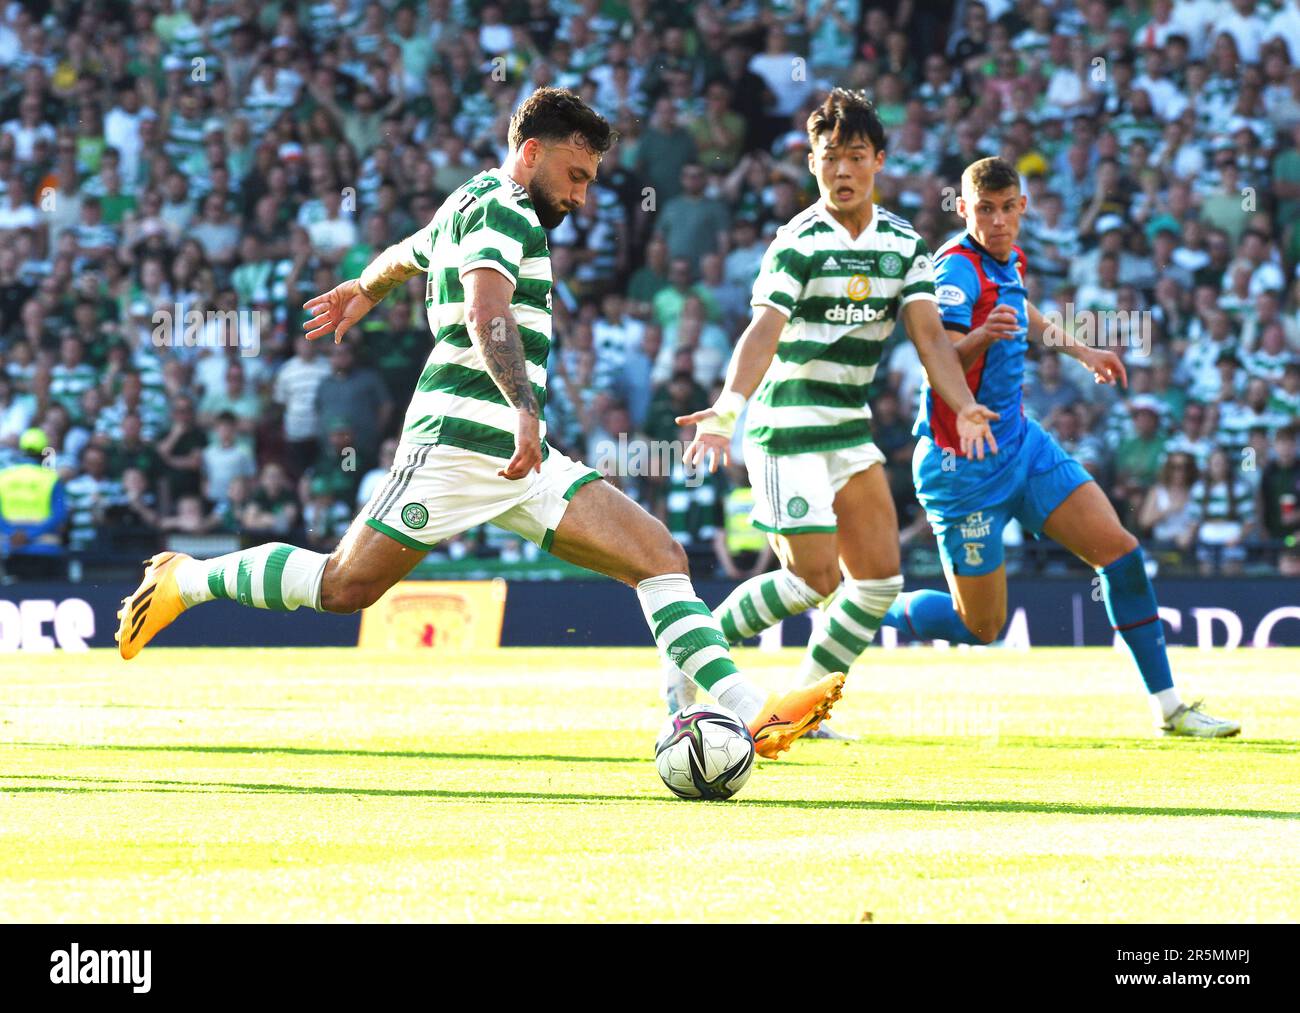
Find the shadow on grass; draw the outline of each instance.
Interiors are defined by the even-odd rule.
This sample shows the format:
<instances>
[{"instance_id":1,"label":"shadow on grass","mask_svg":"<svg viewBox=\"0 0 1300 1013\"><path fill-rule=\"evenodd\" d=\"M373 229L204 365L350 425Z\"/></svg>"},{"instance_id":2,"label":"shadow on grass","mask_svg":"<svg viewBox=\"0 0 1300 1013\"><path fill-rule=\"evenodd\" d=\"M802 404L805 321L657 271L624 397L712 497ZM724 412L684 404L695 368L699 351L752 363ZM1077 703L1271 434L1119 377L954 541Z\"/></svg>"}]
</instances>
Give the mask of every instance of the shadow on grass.
<instances>
[{"instance_id":1,"label":"shadow on grass","mask_svg":"<svg viewBox=\"0 0 1300 1013\"><path fill-rule=\"evenodd\" d=\"M986 752L990 749L1119 750L1165 751L1176 749L1203 748L1209 750L1228 750L1232 752L1267 753L1287 755L1300 753L1300 741L1279 739L1224 738L1215 739L1163 736L1100 739L976 733L962 736L870 736L861 741L868 746L913 748L918 746L979 749Z\"/></svg>"},{"instance_id":2,"label":"shadow on grass","mask_svg":"<svg viewBox=\"0 0 1300 1013\"><path fill-rule=\"evenodd\" d=\"M519 754L513 753L401 751L273 746L178 745L84 744L41 742L14 742L7 745L26 748L90 751L156 752L253 755L268 754L310 756L333 756L384 759L457 760L553 762L572 763L643 763L647 757L623 757L600 755Z\"/></svg>"},{"instance_id":3,"label":"shadow on grass","mask_svg":"<svg viewBox=\"0 0 1300 1013\"><path fill-rule=\"evenodd\" d=\"M69 784L0 786L0 792L34 793L143 792L182 793L193 789L200 793L323 795L442 799L485 802L536 803L681 803L665 796L619 795L514 791L461 791L445 789L390 789L258 783L178 781L174 780L121 780L103 778L0 774L0 780L36 780L74 783ZM996 800L911 800L907 799L845 800L744 799L734 803L741 806L780 809L944 812L976 812L1060 815L1203 817L1234 817L1264 819L1300 820L1300 811L1190 807L1126 806Z\"/></svg>"}]
</instances>

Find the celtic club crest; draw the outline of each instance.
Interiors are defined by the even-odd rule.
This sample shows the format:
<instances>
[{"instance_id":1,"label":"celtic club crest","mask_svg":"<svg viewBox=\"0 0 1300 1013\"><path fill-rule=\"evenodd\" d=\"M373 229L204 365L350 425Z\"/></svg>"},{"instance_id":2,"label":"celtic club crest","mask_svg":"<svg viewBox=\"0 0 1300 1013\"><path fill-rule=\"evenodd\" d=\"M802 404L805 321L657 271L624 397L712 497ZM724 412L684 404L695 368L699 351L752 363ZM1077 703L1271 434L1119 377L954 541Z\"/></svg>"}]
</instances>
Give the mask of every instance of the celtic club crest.
<instances>
[{"instance_id":1,"label":"celtic club crest","mask_svg":"<svg viewBox=\"0 0 1300 1013\"><path fill-rule=\"evenodd\" d=\"M428 523L428 511L421 503L413 502L403 506L401 513L401 519L408 528L415 529L423 528Z\"/></svg>"},{"instance_id":2,"label":"celtic club crest","mask_svg":"<svg viewBox=\"0 0 1300 1013\"><path fill-rule=\"evenodd\" d=\"M888 277L897 277L902 273L903 265L902 259L897 253L889 252L882 255L879 260L879 269L881 274Z\"/></svg>"}]
</instances>

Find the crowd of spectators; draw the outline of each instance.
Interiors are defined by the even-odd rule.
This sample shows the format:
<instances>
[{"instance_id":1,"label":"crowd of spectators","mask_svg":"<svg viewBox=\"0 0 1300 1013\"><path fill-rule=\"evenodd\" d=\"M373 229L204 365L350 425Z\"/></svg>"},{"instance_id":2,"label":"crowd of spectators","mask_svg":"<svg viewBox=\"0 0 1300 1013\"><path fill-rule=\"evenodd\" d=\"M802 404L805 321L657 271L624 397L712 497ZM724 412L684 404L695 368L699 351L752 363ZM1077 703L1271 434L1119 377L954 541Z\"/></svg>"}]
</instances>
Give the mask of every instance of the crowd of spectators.
<instances>
[{"instance_id":1,"label":"crowd of spectators","mask_svg":"<svg viewBox=\"0 0 1300 1013\"><path fill-rule=\"evenodd\" d=\"M749 289L774 230L816 199L803 123L829 86L863 87L874 99L891 141L876 199L912 222L934 249L960 228L952 197L964 165L997 154L1018 166L1030 204L1022 235L1032 300L1125 356L1128 390L1097 385L1073 360L1038 349L1026 376L1025 407L1095 474L1131 528L1154 541L1157 557L1214 571L1300 569L1300 474L1295 445L1300 400L1300 0L973 0L873 3L868 0L475 0L283 2L244 0L58 0L0 8L0 468L19 459L22 434L39 427L67 493L66 545L79 558L190 536L331 546L391 462L404 407L430 347L422 278L393 295L339 346L301 340L302 302L360 271L384 247L425 224L452 189L505 158L509 115L537 86L571 86L621 131L583 208L552 232L554 337L546 411L552 444L624 473L610 447L688 439L673 417L709 403L748 315ZM929 535L910 488L911 424L923 375L912 345L897 333L883 359L872 403L908 545L924 546ZM719 488L672 474L610 476L670 522L691 545L712 546L719 511L670 509L683 496L719 503ZM445 547L446 554L519 552L509 537L478 531Z\"/></svg>"}]
</instances>

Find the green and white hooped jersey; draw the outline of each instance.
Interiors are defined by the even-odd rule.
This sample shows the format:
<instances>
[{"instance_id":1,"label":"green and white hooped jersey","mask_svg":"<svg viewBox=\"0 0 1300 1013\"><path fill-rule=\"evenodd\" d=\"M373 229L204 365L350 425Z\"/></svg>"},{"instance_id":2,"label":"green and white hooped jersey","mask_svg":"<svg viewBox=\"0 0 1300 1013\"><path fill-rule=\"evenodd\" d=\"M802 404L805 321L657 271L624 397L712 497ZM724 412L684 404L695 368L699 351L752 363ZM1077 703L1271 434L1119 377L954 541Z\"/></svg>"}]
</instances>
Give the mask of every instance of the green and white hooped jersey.
<instances>
[{"instance_id":1,"label":"green and white hooped jersey","mask_svg":"<svg viewBox=\"0 0 1300 1013\"><path fill-rule=\"evenodd\" d=\"M800 213L777 232L764 257L751 299L751 306L771 306L788 317L773 360L749 406L745 437L773 456L836 449L873 441L867 396L885 345L903 306L914 299L936 300L933 262L922 238L907 221L876 206L870 224L855 240L819 203Z\"/></svg>"},{"instance_id":2,"label":"green and white hooped jersey","mask_svg":"<svg viewBox=\"0 0 1300 1013\"><path fill-rule=\"evenodd\" d=\"M434 343L406 412L402 436L404 442L425 445L445 444L509 460L514 451L517 415L489 374L467 331L462 275L470 269L485 267L499 271L516 283L510 307L521 336L527 362L527 371L540 407L545 405L546 368L551 339L551 272L547 239L525 189L499 168L477 174L450 195L427 226L408 239L408 253L417 265L427 270L426 309ZM547 454L545 421L541 423L543 455Z\"/></svg>"}]
</instances>

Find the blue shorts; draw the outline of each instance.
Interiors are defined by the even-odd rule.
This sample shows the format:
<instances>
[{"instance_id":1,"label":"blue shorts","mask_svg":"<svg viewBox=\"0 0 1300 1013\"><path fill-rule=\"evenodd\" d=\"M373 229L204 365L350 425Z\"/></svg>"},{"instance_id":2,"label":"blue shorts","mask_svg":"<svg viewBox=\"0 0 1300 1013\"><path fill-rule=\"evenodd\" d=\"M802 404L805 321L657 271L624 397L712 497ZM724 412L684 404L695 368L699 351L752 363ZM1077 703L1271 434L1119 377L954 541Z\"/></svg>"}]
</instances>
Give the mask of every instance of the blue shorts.
<instances>
[{"instance_id":1,"label":"blue shorts","mask_svg":"<svg viewBox=\"0 0 1300 1013\"><path fill-rule=\"evenodd\" d=\"M956 575L971 576L993 572L1003 564L1002 530L1012 517L1036 537L1050 514L1077 488L1093 477L1035 422L1027 419L1022 435L1013 446L1001 445L999 453L980 460L948 456L928 437L920 436L913 460L913 475L918 497L936 537L945 570Z\"/></svg>"}]
</instances>

